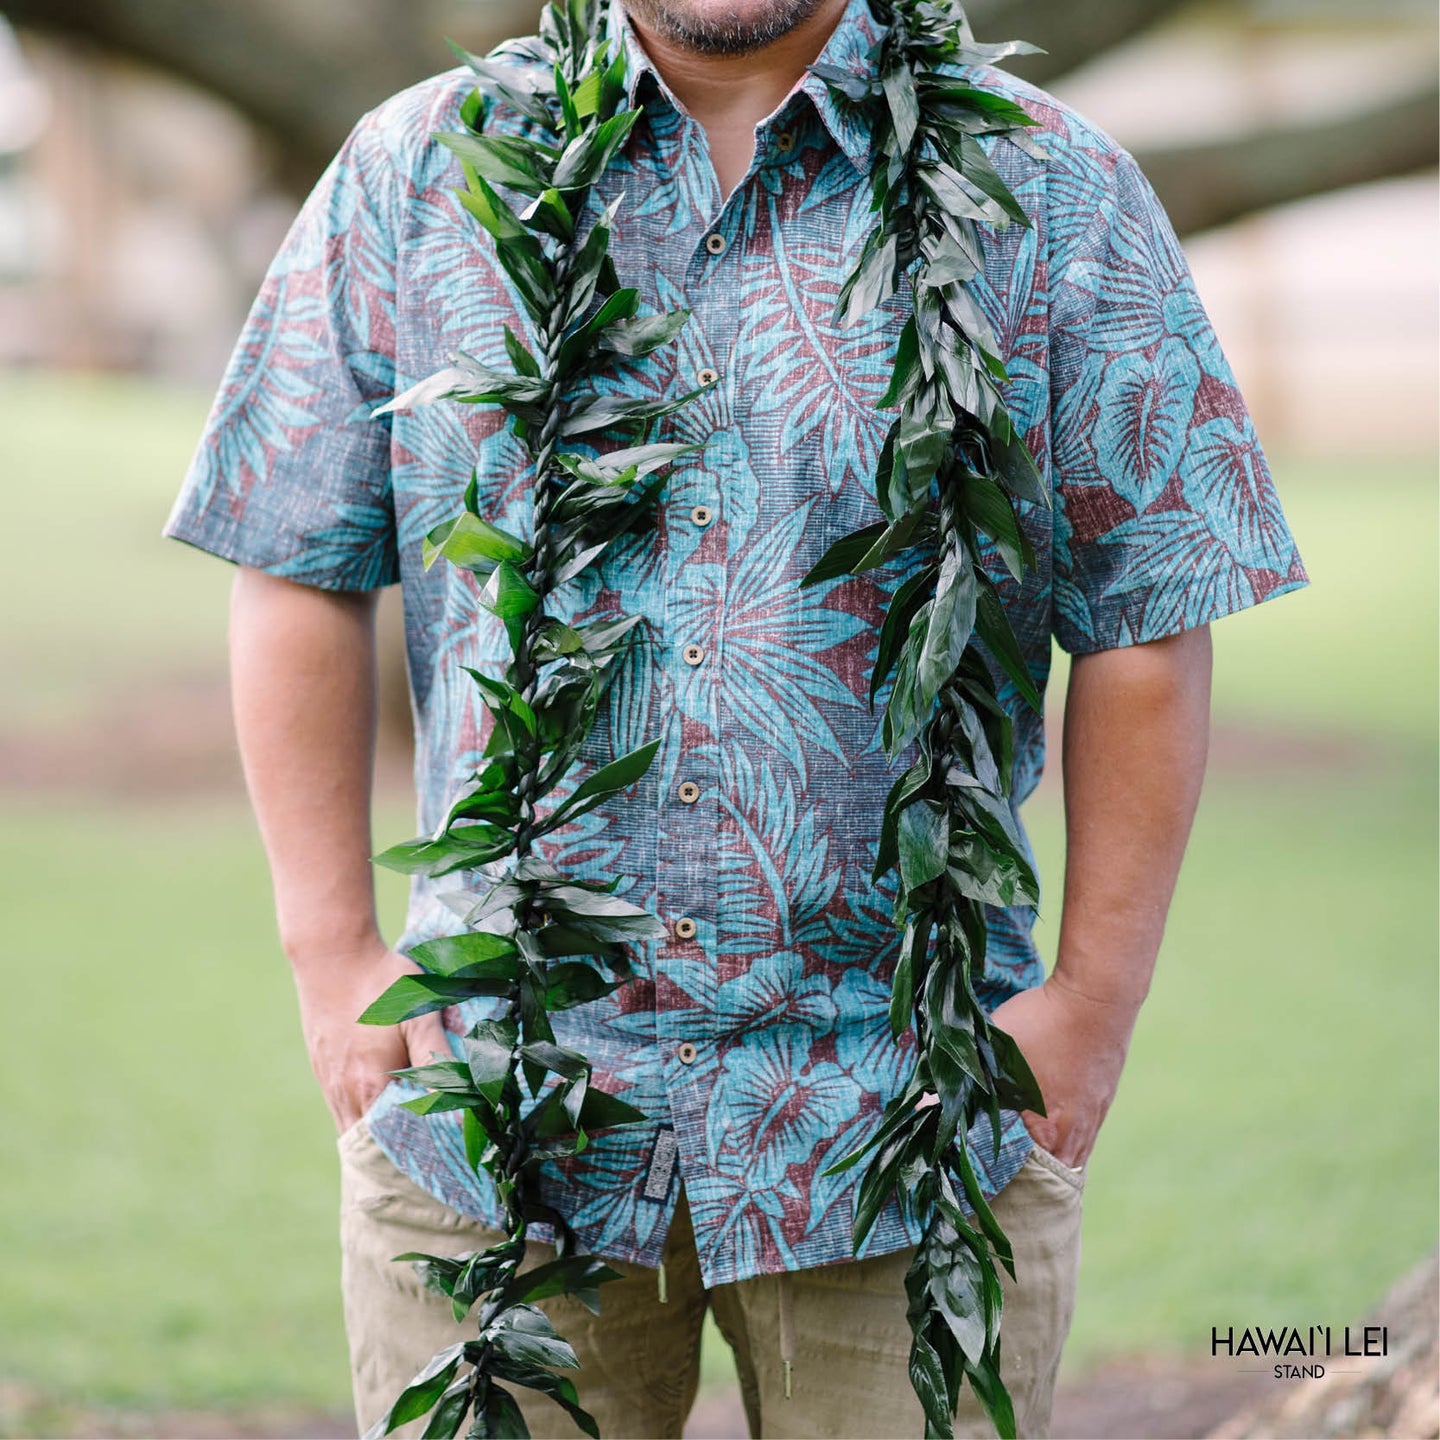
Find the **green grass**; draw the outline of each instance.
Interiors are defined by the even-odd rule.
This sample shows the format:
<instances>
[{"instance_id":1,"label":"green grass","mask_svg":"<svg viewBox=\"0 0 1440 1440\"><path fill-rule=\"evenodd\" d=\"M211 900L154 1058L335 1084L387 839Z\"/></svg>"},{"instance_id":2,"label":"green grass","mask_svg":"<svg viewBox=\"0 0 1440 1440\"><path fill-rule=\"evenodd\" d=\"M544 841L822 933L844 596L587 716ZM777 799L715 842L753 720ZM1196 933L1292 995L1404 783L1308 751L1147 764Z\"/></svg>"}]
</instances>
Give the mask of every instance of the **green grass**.
<instances>
[{"instance_id":1,"label":"green grass","mask_svg":"<svg viewBox=\"0 0 1440 1440\"><path fill-rule=\"evenodd\" d=\"M1433 469L1416 461L1356 477L1346 466L1275 466L1313 586L1215 624L1217 719L1338 737L1335 761L1305 772L1211 777L1123 1085L1091 1164L1080 1301L1067 1362L1072 1369L1119 1351L1200 1349L1212 1324L1347 1322L1435 1241L1436 1007L1434 763L1436 518ZM347 1404L348 1379L339 1311L334 1133L303 1056L292 988L273 936L267 876L251 819L239 799L137 807L37 799L10 805L0 825L0 898L9 1026L0 1055L0 1255L0 1376L68 1400L157 1405ZM117 691L172 674L220 674L229 567L158 537L205 406L129 383L8 377L0 404L0 478L8 513L0 605L23 620L0 640L9 734L93 717ZM1052 788L1030 807L1049 894L1058 908L1062 817ZM387 801L376 826L383 842L410 834L409 806ZM405 882L382 874L382 905L395 934ZM71 558L77 532L94 542L83 563Z\"/></svg>"},{"instance_id":2,"label":"green grass","mask_svg":"<svg viewBox=\"0 0 1440 1440\"><path fill-rule=\"evenodd\" d=\"M344 1405L347 1381L339 1313L332 1130L301 1053L292 989L271 933L267 882L249 816L234 804L146 811L20 809L0 830L0 892L12 1027L0 1057L0 1106L8 1174L0 1193L0 1249L7 1258L0 1327L3 1374L63 1395L144 1404L285 1401ZM1118 1350L1200 1347L1211 1324L1350 1319L1432 1241L1435 1208L1433 830L1423 788L1391 779L1368 797L1352 790L1343 808L1321 786L1213 787L1203 805L1151 998L1142 1016L1123 1086L1091 1165L1082 1289L1068 1362L1082 1364ZM381 836L405 834L409 815L393 807L379 817ZM1053 844L1057 815L1036 817L1039 844Z\"/></svg>"}]
</instances>

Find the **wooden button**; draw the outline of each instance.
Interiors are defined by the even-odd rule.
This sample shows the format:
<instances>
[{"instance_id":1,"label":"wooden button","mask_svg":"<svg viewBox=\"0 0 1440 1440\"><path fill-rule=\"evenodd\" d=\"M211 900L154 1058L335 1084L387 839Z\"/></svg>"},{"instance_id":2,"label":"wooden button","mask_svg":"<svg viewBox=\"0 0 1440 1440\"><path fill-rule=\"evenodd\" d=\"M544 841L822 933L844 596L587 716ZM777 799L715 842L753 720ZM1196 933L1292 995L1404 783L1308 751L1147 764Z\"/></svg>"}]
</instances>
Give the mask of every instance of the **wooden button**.
<instances>
[{"instance_id":1,"label":"wooden button","mask_svg":"<svg viewBox=\"0 0 1440 1440\"><path fill-rule=\"evenodd\" d=\"M776 137L776 148L782 152L788 152L794 147L794 136L789 132L783 132Z\"/></svg>"},{"instance_id":2,"label":"wooden button","mask_svg":"<svg viewBox=\"0 0 1440 1440\"><path fill-rule=\"evenodd\" d=\"M701 386L714 384L719 378L718 372L712 368L707 367L702 369L698 372L697 380Z\"/></svg>"},{"instance_id":3,"label":"wooden button","mask_svg":"<svg viewBox=\"0 0 1440 1440\"><path fill-rule=\"evenodd\" d=\"M703 527L709 524L712 518L712 511L704 505L697 505L692 508L690 515L692 522L699 527Z\"/></svg>"},{"instance_id":4,"label":"wooden button","mask_svg":"<svg viewBox=\"0 0 1440 1440\"><path fill-rule=\"evenodd\" d=\"M675 920L674 931L677 937L684 939L693 938L697 932L697 925L693 918L686 916Z\"/></svg>"},{"instance_id":5,"label":"wooden button","mask_svg":"<svg viewBox=\"0 0 1440 1440\"><path fill-rule=\"evenodd\" d=\"M681 783L678 789L678 794L681 801L687 804L693 804L699 798L700 788L693 782L687 781Z\"/></svg>"},{"instance_id":6,"label":"wooden button","mask_svg":"<svg viewBox=\"0 0 1440 1440\"><path fill-rule=\"evenodd\" d=\"M704 244L707 251L713 255L718 255L724 251L727 243L725 237L718 233L712 233L706 237Z\"/></svg>"},{"instance_id":7,"label":"wooden button","mask_svg":"<svg viewBox=\"0 0 1440 1440\"><path fill-rule=\"evenodd\" d=\"M698 1053L697 1048L692 1042L684 1042L677 1048L677 1056L681 1062L688 1065L696 1059Z\"/></svg>"},{"instance_id":8,"label":"wooden button","mask_svg":"<svg viewBox=\"0 0 1440 1440\"><path fill-rule=\"evenodd\" d=\"M693 666L699 665L704 657L704 651L701 646L694 644L684 646L683 657L687 663Z\"/></svg>"}]
</instances>

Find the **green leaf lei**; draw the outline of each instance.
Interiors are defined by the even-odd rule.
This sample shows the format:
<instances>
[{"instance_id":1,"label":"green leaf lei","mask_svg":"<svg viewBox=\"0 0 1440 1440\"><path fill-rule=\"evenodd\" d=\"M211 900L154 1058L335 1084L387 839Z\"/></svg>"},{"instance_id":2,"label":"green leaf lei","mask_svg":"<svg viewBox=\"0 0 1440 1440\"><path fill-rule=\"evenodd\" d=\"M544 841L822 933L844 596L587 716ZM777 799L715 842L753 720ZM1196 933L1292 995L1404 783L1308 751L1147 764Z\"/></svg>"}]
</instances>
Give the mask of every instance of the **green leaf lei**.
<instances>
[{"instance_id":1,"label":"green leaf lei","mask_svg":"<svg viewBox=\"0 0 1440 1440\"><path fill-rule=\"evenodd\" d=\"M503 680L470 671L494 723L481 763L436 833L386 849L376 863L431 877L506 861L504 876L465 908L466 932L413 948L423 972L398 979L360 1018L389 1025L477 996L502 997L504 1014L477 1024L463 1037L463 1056L395 1073L427 1091L405 1105L420 1114L459 1109L468 1160L496 1183L507 1239L465 1256L406 1255L427 1285L451 1300L457 1323L476 1311L479 1335L437 1354L368 1433L375 1437L429 1414L425 1435L528 1436L510 1386L549 1394L592 1436L599 1432L563 1371L579 1363L535 1301L564 1292L598 1312L598 1287L618 1272L579 1249L567 1221L535 1193L539 1165L584 1150L590 1131L645 1120L643 1113L590 1085L591 1062L556 1043L549 1014L614 991L630 974L627 943L665 934L660 919L614 894L620 884L567 877L533 853L534 841L626 789L647 771L658 740L595 770L541 817L536 810L576 763L637 615L572 628L547 614L546 600L625 535L652 524L666 466L695 447L645 442L653 423L702 392L651 403L585 389L619 357L640 358L672 342L689 317L683 309L641 318L638 291L620 285L607 251L617 200L581 233L589 192L639 117L623 103L623 60L602 36L603 5L551 0L535 36L467 60L477 79L461 110L464 131L436 136L460 158L466 183L458 198L486 231L534 326L533 347L505 330L510 370L489 369L466 354L382 408L399 409L445 398L503 406L534 467L534 535L523 539L482 518L473 477L459 513L424 537L426 567L442 558L483 580L478 602L502 620L513 653ZM826 1172L846 1169L874 1150L859 1187L853 1238L857 1253L890 1195L924 1226L906 1282L912 1341L909 1372L931 1436L946 1436L966 1378L1002 1437L1015 1435L1013 1409L1000 1375L1001 1263L1015 1276L1011 1246L982 1195L964 1139L987 1114L998 1154L1001 1105L1045 1112L1037 1083L1012 1039L990 1023L973 990L984 971L987 905L1037 904L1038 890L1009 800L1013 740L990 660L1037 710L1041 703L979 549L987 536L1017 582L1035 559L1014 502L1050 504L1046 488L995 387L1008 377L993 335L966 285L984 268L979 225L1030 224L976 138L999 133L1041 156L1024 129L1038 123L1011 101L963 83L958 68L1037 49L1022 41L977 45L958 0L870 0L885 31L875 47L876 79L814 66L841 101L862 110L876 140L870 180L877 223L838 298L835 322L848 325L907 285L912 301L881 407L898 409L874 479L882 520L836 542L800 583L859 573L913 550L923 563L890 597L869 692L872 705L893 670L881 735L892 759L914 741L919 755L886 797L874 880L899 867L894 919L901 937L889 1020L897 1037L914 1021L917 1065L871 1139ZM520 1274L530 1221L553 1225L558 1259ZM525 139L483 133L488 101L534 122ZM560 441L621 434L627 448L589 455L562 450ZM517 211L495 186L526 198Z\"/></svg>"}]
</instances>

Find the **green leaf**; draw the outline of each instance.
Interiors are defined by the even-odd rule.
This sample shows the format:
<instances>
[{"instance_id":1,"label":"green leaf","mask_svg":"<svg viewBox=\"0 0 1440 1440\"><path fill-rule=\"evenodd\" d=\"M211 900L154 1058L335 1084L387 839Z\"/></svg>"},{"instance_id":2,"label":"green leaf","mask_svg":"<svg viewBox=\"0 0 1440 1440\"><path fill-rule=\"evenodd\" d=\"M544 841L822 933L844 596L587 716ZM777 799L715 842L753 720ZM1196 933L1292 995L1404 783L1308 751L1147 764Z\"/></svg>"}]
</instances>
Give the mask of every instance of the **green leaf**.
<instances>
[{"instance_id":1,"label":"green leaf","mask_svg":"<svg viewBox=\"0 0 1440 1440\"><path fill-rule=\"evenodd\" d=\"M539 378L541 374L538 362L531 352L507 325L502 325L505 347L509 358L517 373L526 377Z\"/></svg>"},{"instance_id":2,"label":"green leaf","mask_svg":"<svg viewBox=\"0 0 1440 1440\"><path fill-rule=\"evenodd\" d=\"M548 831L571 820L639 780L649 767L661 741L657 738L603 766L588 776L544 822L543 829Z\"/></svg>"},{"instance_id":3,"label":"green leaf","mask_svg":"<svg viewBox=\"0 0 1440 1440\"><path fill-rule=\"evenodd\" d=\"M639 291L633 288L626 287L618 290L606 298L593 316L575 329L565 339L559 351L558 369L566 374L579 367L587 368L599 352L601 334L608 325L626 319L634 313L639 304Z\"/></svg>"},{"instance_id":4,"label":"green leaf","mask_svg":"<svg viewBox=\"0 0 1440 1440\"><path fill-rule=\"evenodd\" d=\"M591 1069L590 1062L580 1052L546 1042L537 1042L521 1046L521 1055L526 1059L569 1080L574 1080L588 1075Z\"/></svg>"},{"instance_id":5,"label":"green leaf","mask_svg":"<svg viewBox=\"0 0 1440 1440\"><path fill-rule=\"evenodd\" d=\"M452 42L447 42L453 53L476 74L480 90L503 104L519 111L548 129L553 125L553 117L536 88L532 75L517 67L472 54Z\"/></svg>"},{"instance_id":6,"label":"green leaf","mask_svg":"<svg viewBox=\"0 0 1440 1440\"><path fill-rule=\"evenodd\" d=\"M1050 492L1025 443L1014 429L1006 411L1002 408L997 410L992 418L992 446L997 476L1014 497L1053 508Z\"/></svg>"},{"instance_id":7,"label":"green leaf","mask_svg":"<svg viewBox=\"0 0 1440 1440\"><path fill-rule=\"evenodd\" d=\"M433 1411L420 1440L452 1440L458 1434L469 1408L471 1393L470 1380L468 1376L448 1389Z\"/></svg>"},{"instance_id":8,"label":"green leaf","mask_svg":"<svg viewBox=\"0 0 1440 1440\"><path fill-rule=\"evenodd\" d=\"M394 1025L477 996L503 994L508 986L504 979L470 978L421 974L409 974L398 977L358 1018L358 1024Z\"/></svg>"},{"instance_id":9,"label":"green leaf","mask_svg":"<svg viewBox=\"0 0 1440 1440\"><path fill-rule=\"evenodd\" d=\"M1043 1116L1047 1114L1039 1083L1018 1045L1009 1033L992 1024L989 1028L989 1040L994 1050L1000 1082L997 1086L997 1093L1001 1104L1009 1108L1031 1110Z\"/></svg>"},{"instance_id":10,"label":"green leaf","mask_svg":"<svg viewBox=\"0 0 1440 1440\"><path fill-rule=\"evenodd\" d=\"M508 853L513 846L513 837L499 827L482 822L454 828L438 838L422 837L395 845L372 857L372 862L385 868L407 874L437 877L459 869L473 868Z\"/></svg>"},{"instance_id":11,"label":"green leaf","mask_svg":"<svg viewBox=\"0 0 1440 1440\"><path fill-rule=\"evenodd\" d=\"M611 451L594 458L566 453L556 454L556 462L572 474L599 484L618 483L623 476L627 484L633 479L646 476L672 463L681 456L702 450L701 444L655 443Z\"/></svg>"},{"instance_id":12,"label":"green leaf","mask_svg":"<svg viewBox=\"0 0 1440 1440\"><path fill-rule=\"evenodd\" d=\"M906 889L914 889L944 873L949 852L949 825L947 808L936 801L922 798L911 802L899 814L897 834L901 877Z\"/></svg>"},{"instance_id":13,"label":"green leaf","mask_svg":"<svg viewBox=\"0 0 1440 1440\"><path fill-rule=\"evenodd\" d=\"M509 937L482 931L474 931L419 943L409 948L408 955L430 972L441 975L465 974L478 966L495 967L494 974L504 973L504 962L513 962L517 954L516 944Z\"/></svg>"},{"instance_id":14,"label":"green leaf","mask_svg":"<svg viewBox=\"0 0 1440 1440\"><path fill-rule=\"evenodd\" d=\"M879 409L892 408L908 395L912 381L920 371L920 357L915 318L913 313L902 329L893 361L890 379L884 393L876 404Z\"/></svg>"},{"instance_id":15,"label":"green leaf","mask_svg":"<svg viewBox=\"0 0 1440 1440\"><path fill-rule=\"evenodd\" d=\"M488 575L500 560L521 561L530 558L531 546L520 538L466 510L427 533L422 549L424 565L427 570L442 556L458 567Z\"/></svg>"},{"instance_id":16,"label":"green leaf","mask_svg":"<svg viewBox=\"0 0 1440 1440\"><path fill-rule=\"evenodd\" d=\"M1024 226L1031 223L1026 212L999 174L982 146L974 136L964 134L961 138L960 169L966 180L997 203L1008 218Z\"/></svg>"},{"instance_id":17,"label":"green leaf","mask_svg":"<svg viewBox=\"0 0 1440 1440\"><path fill-rule=\"evenodd\" d=\"M544 999L545 1007L551 1011L566 1009L612 993L623 982L608 980L592 966L581 963L551 965L546 973Z\"/></svg>"},{"instance_id":18,"label":"green leaf","mask_svg":"<svg viewBox=\"0 0 1440 1440\"><path fill-rule=\"evenodd\" d=\"M601 337L601 345L605 350L634 358L641 358L674 341L684 328L691 315L691 311L682 308L647 317L623 320L610 325Z\"/></svg>"},{"instance_id":19,"label":"green leaf","mask_svg":"<svg viewBox=\"0 0 1440 1440\"><path fill-rule=\"evenodd\" d=\"M920 114L914 79L909 66L903 62L887 68L880 78L901 151L908 151L912 144L920 118Z\"/></svg>"},{"instance_id":20,"label":"green leaf","mask_svg":"<svg viewBox=\"0 0 1440 1440\"><path fill-rule=\"evenodd\" d=\"M587 1089L579 1118L579 1124L587 1132L613 1127L644 1122L649 1118L643 1111L607 1092L592 1087Z\"/></svg>"},{"instance_id":21,"label":"green leaf","mask_svg":"<svg viewBox=\"0 0 1440 1440\"><path fill-rule=\"evenodd\" d=\"M558 299L554 276L531 238L524 241L512 240L499 241L496 245L496 258L514 284L527 311L538 326L546 324Z\"/></svg>"},{"instance_id":22,"label":"green leaf","mask_svg":"<svg viewBox=\"0 0 1440 1440\"><path fill-rule=\"evenodd\" d=\"M473 167L480 177L530 195L539 195L550 186L549 172L554 152L537 142L490 136L474 136L461 132L437 132L433 137Z\"/></svg>"},{"instance_id":23,"label":"green leaf","mask_svg":"<svg viewBox=\"0 0 1440 1440\"><path fill-rule=\"evenodd\" d=\"M956 671L976 623L977 582L974 568L959 546L948 548L941 560L935 593L926 622L925 637L916 662L914 707L918 715L926 715L937 696Z\"/></svg>"},{"instance_id":24,"label":"green leaf","mask_svg":"<svg viewBox=\"0 0 1440 1440\"><path fill-rule=\"evenodd\" d=\"M1015 684L1020 694L1036 713L1043 712L1043 701L1026 664L993 581L984 575L980 584L974 622L975 628L992 655Z\"/></svg>"},{"instance_id":25,"label":"green leaf","mask_svg":"<svg viewBox=\"0 0 1440 1440\"><path fill-rule=\"evenodd\" d=\"M881 878L898 860L898 819L910 801L929 781L932 767L928 750L923 750L915 762L894 781L882 809L882 821L876 860L871 875L872 882L878 883Z\"/></svg>"},{"instance_id":26,"label":"green leaf","mask_svg":"<svg viewBox=\"0 0 1440 1440\"><path fill-rule=\"evenodd\" d=\"M621 424L631 424L660 417L679 410L710 387L704 386L676 398L652 401L621 395L601 395L569 410L561 426L561 434L566 437L600 432Z\"/></svg>"},{"instance_id":27,"label":"green leaf","mask_svg":"<svg viewBox=\"0 0 1440 1440\"><path fill-rule=\"evenodd\" d=\"M897 238L876 228L868 237L855 270L847 277L838 295L832 323L843 328L856 323L896 291Z\"/></svg>"},{"instance_id":28,"label":"green leaf","mask_svg":"<svg viewBox=\"0 0 1440 1440\"><path fill-rule=\"evenodd\" d=\"M562 1258L537 1266L514 1277L504 1291L505 1304L522 1301L532 1302L562 1294L573 1295L593 1313L599 1313L598 1286L623 1277L621 1273L594 1256L582 1254Z\"/></svg>"},{"instance_id":29,"label":"green leaf","mask_svg":"<svg viewBox=\"0 0 1440 1440\"><path fill-rule=\"evenodd\" d=\"M482 1335L492 1346L513 1361L545 1366L579 1369L579 1362L571 1346L559 1336L549 1318L536 1306L521 1302L509 1305Z\"/></svg>"},{"instance_id":30,"label":"green leaf","mask_svg":"<svg viewBox=\"0 0 1440 1440\"><path fill-rule=\"evenodd\" d=\"M502 560L494 568L480 593L479 602L503 621L513 648L518 648L525 618L539 606L540 598L525 575L508 560Z\"/></svg>"},{"instance_id":31,"label":"green leaf","mask_svg":"<svg viewBox=\"0 0 1440 1440\"><path fill-rule=\"evenodd\" d=\"M578 137L567 146L555 167L553 182L558 190L583 188L592 185L624 142L640 113L638 109L616 115Z\"/></svg>"},{"instance_id":32,"label":"green leaf","mask_svg":"<svg viewBox=\"0 0 1440 1440\"><path fill-rule=\"evenodd\" d=\"M889 529L885 521L879 521L844 536L832 543L821 557L801 579L799 585L804 588L827 579L850 574L855 564L872 549L873 544Z\"/></svg>"},{"instance_id":33,"label":"green leaf","mask_svg":"<svg viewBox=\"0 0 1440 1440\"><path fill-rule=\"evenodd\" d=\"M475 1088L493 1104L498 1102L511 1069L518 1032L515 1022L507 1017L499 1020L480 1021L467 1033L462 1042L470 1074Z\"/></svg>"},{"instance_id":34,"label":"green leaf","mask_svg":"<svg viewBox=\"0 0 1440 1440\"><path fill-rule=\"evenodd\" d=\"M946 872L961 893L977 901L1005 908L1023 904L1038 905L1038 890L1032 870L1022 859L998 851L976 832L961 832L952 839L950 862Z\"/></svg>"},{"instance_id":35,"label":"green leaf","mask_svg":"<svg viewBox=\"0 0 1440 1440\"><path fill-rule=\"evenodd\" d=\"M816 63L806 68L825 82L831 89L837 91L853 103L860 103L871 97L879 87L874 83L850 70L824 63Z\"/></svg>"},{"instance_id":36,"label":"green leaf","mask_svg":"<svg viewBox=\"0 0 1440 1440\"><path fill-rule=\"evenodd\" d=\"M454 191L462 206L498 241L529 241L529 233L511 208L472 166L467 163L466 170L468 189Z\"/></svg>"},{"instance_id":37,"label":"green leaf","mask_svg":"<svg viewBox=\"0 0 1440 1440\"><path fill-rule=\"evenodd\" d=\"M1020 526L1009 497L996 483L980 476L970 476L965 479L961 492L964 511L978 528L993 539L1005 565L1017 582L1022 582L1026 569L1036 565L1036 556L1032 545Z\"/></svg>"},{"instance_id":38,"label":"green leaf","mask_svg":"<svg viewBox=\"0 0 1440 1440\"><path fill-rule=\"evenodd\" d=\"M926 601L927 592L933 584L938 572L935 566L927 565L897 588L890 600L882 625L869 687L869 702L872 708L879 692L894 665L896 657L917 611Z\"/></svg>"},{"instance_id":39,"label":"green leaf","mask_svg":"<svg viewBox=\"0 0 1440 1440\"><path fill-rule=\"evenodd\" d=\"M470 1434L488 1440L530 1440L530 1432L518 1403L509 1392L492 1382L487 1389L483 1415L477 1418Z\"/></svg>"},{"instance_id":40,"label":"green leaf","mask_svg":"<svg viewBox=\"0 0 1440 1440\"><path fill-rule=\"evenodd\" d=\"M394 1403L389 1411L367 1431L364 1440L377 1440L403 1425L424 1415L435 1405L451 1383L463 1356L464 1344L460 1343L445 1348L436 1355L416 1375Z\"/></svg>"}]
</instances>

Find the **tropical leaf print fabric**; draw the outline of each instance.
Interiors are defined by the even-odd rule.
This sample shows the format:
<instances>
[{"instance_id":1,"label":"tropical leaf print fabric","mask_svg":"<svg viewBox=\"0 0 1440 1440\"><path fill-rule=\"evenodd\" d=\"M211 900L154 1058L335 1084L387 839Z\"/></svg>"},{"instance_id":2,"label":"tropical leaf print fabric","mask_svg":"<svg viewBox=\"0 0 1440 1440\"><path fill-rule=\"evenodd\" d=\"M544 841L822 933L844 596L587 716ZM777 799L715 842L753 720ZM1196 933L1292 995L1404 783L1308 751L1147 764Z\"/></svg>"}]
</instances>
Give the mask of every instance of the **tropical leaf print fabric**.
<instances>
[{"instance_id":1,"label":"tropical leaf print fabric","mask_svg":"<svg viewBox=\"0 0 1440 1440\"><path fill-rule=\"evenodd\" d=\"M721 197L703 133L666 92L616 8L611 15L644 116L591 202L625 197L611 250L622 279L656 309L685 304L694 313L678 344L608 379L609 389L658 399L719 376L702 399L663 422L659 438L704 443L668 479L655 532L631 536L555 598L560 618L644 617L572 779L653 737L662 742L650 771L629 793L544 837L543 853L579 875L626 877L626 893L672 926L667 937L635 946L636 976L613 995L558 1014L557 1036L595 1061L595 1081L649 1114L649 1124L610 1130L544 1173L543 1192L596 1252L655 1265L683 1178L706 1285L849 1258L858 1168L829 1178L821 1172L871 1133L912 1066L913 1034L889 1035L893 881L870 882L884 797L911 755L887 764L868 690L885 599L912 573L903 562L800 590L796 582L835 539L879 518L869 481L891 415L876 409L906 307L899 297L848 330L831 323L832 302L868 231L869 136L860 118L811 76L757 129L755 163L733 195ZM529 323L483 234L452 198L459 169L431 132L456 128L468 72L451 70L398 95L363 117L305 205L257 297L165 533L226 557L309 585L356 591L401 583L417 730L418 832L434 831L483 750L489 719L463 666L499 674L509 647L463 571L421 565L420 537L453 511L473 470L486 515L522 534L534 519L524 454L494 410L447 402L370 420L376 405L443 366L455 348L504 365L503 326L524 337ZM1020 507L1040 564L1020 585L986 552L1036 685L1044 689L1053 641L1074 652L1132 644L1202 623L1307 583L1254 430L1163 209L1130 154L1049 93L986 65L963 73L1035 115L1043 156L990 136L980 142L1034 223L991 234L974 296L1008 363L1003 398L1053 491L1055 508ZM398 1106L414 1090L392 1082L367 1115L381 1146L409 1176L456 1209L495 1222L495 1197L467 1164L454 1114L421 1118ZM982 1000L989 1008L1044 979L1027 910L992 908ZM487 875L414 878L401 950L457 930ZM988 1196L1014 1176L1034 1142L1009 1110L997 1153L985 1121L971 1136L971 1154ZM1003 679L1000 694L1016 718L1015 806L1032 792L1044 762L1043 727ZM875 28L864 0L852 0L822 60L865 74ZM878 1254L915 1242L919 1232L891 1203L861 1253ZM675 1134L678 1176L653 1165L660 1127ZM454 1035L489 1011L477 1001L446 1017ZM528 121L500 112L491 123L520 133Z\"/></svg>"}]
</instances>

